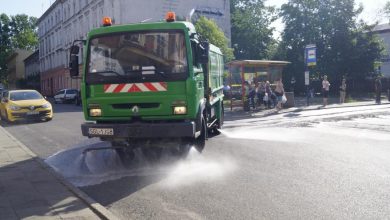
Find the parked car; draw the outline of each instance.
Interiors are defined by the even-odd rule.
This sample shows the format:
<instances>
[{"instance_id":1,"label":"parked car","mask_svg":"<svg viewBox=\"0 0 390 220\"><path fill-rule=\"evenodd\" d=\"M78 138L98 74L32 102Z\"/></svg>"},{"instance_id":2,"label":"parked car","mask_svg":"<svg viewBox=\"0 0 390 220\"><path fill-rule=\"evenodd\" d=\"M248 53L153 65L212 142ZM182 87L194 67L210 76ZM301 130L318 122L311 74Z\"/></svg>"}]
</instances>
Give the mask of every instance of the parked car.
<instances>
[{"instance_id":1,"label":"parked car","mask_svg":"<svg viewBox=\"0 0 390 220\"><path fill-rule=\"evenodd\" d=\"M54 95L54 101L56 104L59 103L71 103L75 102L78 92L78 90L74 89L63 89L59 91Z\"/></svg>"},{"instance_id":2,"label":"parked car","mask_svg":"<svg viewBox=\"0 0 390 220\"><path fill-rule=\"evenodd\" d=\"M1 119L9 122L13 122L18 120L31 119L50 121L53 117L52 105L38 92L35 90L11 90L9 91L3 92L2 97L0 104L0 115Z\"/></svg>"}]
</instances>

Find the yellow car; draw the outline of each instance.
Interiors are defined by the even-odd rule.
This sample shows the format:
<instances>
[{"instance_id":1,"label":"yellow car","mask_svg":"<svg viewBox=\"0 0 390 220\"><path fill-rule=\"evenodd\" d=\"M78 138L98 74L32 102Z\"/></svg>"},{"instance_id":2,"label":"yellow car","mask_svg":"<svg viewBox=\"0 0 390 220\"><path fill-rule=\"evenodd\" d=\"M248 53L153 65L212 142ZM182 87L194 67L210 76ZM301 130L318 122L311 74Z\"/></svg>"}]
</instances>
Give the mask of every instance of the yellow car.
<instances>
[{"instance_id":1,"label":"yellow car","mask_svg":"<svg viewBox=\"0 0 390 220\"><path fill-rule=\"evenodd\" d=\"M18 120L31 119L44 120L48 121L52 119L53 115L52 106L40 93L34 90L12 90L3 92L3 94L0 105L0 113L1 119L9 122L13 122Z\"/></svg>"}]
</instances>

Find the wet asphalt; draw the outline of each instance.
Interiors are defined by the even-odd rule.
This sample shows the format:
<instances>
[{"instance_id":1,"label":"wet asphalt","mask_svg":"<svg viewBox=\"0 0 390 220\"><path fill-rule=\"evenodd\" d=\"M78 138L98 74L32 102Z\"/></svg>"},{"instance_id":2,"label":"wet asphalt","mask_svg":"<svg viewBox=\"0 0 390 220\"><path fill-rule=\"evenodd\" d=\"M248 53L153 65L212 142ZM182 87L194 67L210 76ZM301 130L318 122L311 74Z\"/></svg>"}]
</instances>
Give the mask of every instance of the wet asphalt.
<instances>
[{"instance_id":1,"label":"wet asphalt","mask_svg":"<svg viewBox=\"0 0 390 220\"><path fill-rule=\"evenodd\" d=\"M390 106L379 106L333 109L272 115L266 118L237 118L227 121L226 127L220 135L210 138L201 155L192 149L187 158L176 157L165 151L160 161L149 161L137 152L134 163L126 166L121 163L114 151L93 152L85 157L79 156L86 145L104 146L97 140L82 137L80 128L83 118L80 106L62 105L54 105L55 113L54 118L51 122L5 125L6 129L38 155L57 167L60 172L94 199L108 208L121 219L301 219L326 219L386 219L390 214L388 203L390 196ZM50 156L60 151L64 151L56 156ZM173 143L165 143L161 145L167 146ZM84 166L71 166L80 163Z\"/></svg>"}]
</instances>

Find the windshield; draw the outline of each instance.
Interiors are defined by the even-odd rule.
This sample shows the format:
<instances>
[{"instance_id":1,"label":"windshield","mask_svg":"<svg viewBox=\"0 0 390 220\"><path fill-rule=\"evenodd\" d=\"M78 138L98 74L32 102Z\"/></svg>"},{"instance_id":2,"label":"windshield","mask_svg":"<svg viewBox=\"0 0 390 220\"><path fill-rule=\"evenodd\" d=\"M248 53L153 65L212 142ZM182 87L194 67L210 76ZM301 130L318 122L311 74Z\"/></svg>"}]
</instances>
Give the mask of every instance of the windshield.
<instances>
[{"instance_id":1,"label":"windshield","mask_svg":"<svg viewBox=\"0 0 390 220\"><path fill-rule=\"evenodd\" d=\"M86 79L88 83L110 83L127 81L127 82L160 81L166 81L184 79L187 75L187 59L184 33L179 31L155 31L153 32L135 32L115 34L94 38L90 41L89 54L88 71Z\"/></svg>"},{"instance_id":2,"label":"windshield","mask_svg":"<svg viewBox=\"0 0 390 220\"><path fill-rule=\"evenodd\" d=\"M33 91L17 91L19 92L14 92L10 93L10 100L14 101L27 100L33 100L40 99L44 98L37 92Z\"/></svg>"}]
</instances>

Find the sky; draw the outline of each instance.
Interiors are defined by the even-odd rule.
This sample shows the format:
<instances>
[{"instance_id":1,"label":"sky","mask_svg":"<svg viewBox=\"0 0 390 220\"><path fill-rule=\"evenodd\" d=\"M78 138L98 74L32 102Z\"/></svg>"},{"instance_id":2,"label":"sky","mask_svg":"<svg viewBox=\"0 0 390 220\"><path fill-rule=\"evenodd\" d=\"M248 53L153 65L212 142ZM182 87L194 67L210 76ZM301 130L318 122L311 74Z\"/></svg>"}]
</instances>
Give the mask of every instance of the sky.
<instances>
[{"instance_id":1,"label":"sky","mask_svg":"<svg viewBox=\"0 0 390 220\"><path fill-rule=\"evenodd\" d=\"M11 15L19 14L23 13L31 16L40 17L49 6L55 1L53 0L0 0L0 13L5 13ZM378 12L383 8L385 4L388 0L354 0L359 4L363 4L364 8L363 12L359 18L364 20L370 24L374 23L378 20L381 24L386 22L382 16ZM285 3L289 0L267 0L266 3L268 5L273 5L279 7L284 3ZM279 32L283 30L283 25L280 20L274 23L273 25L277 30ZM32 4L33 1L36 4Z\"/></svg>"}]
</instances>

